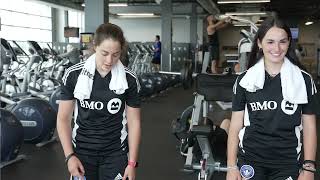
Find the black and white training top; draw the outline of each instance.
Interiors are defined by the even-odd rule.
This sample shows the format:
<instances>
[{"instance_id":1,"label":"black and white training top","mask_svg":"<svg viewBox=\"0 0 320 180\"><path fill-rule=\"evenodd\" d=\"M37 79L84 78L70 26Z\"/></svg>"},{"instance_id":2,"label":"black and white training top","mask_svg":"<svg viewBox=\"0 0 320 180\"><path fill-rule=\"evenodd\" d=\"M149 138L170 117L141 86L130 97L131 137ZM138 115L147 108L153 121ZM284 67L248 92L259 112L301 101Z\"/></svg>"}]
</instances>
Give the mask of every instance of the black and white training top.
<instances>
[{"instance_id":1,"label":"black and white training top","mask_svg":"<svg viewBox=\"0 0 320 180\"><path fill-rule=\"evenodd\" d=\"M269 74L265 71L265 81L264 88L253 93L247 91L239 85L240 80L243 78L246 72L242 73L236 80L233 91L234 91L232 107L232 111L244 111L244 126L239 133L239 155L249 161L260 162L273 167L277 165L282 165L296 163L300 156L302 145L302 125L301 114L315 114L316 108L312 105L315 97L316 89L314 82L309 74L301 70L306 85L308 98L308 104L293 104L283 100L280 74L274 77L269 76Z\"/></svg>"},{"instance_id":2,"label":"black and white training top","mask_svg":"<svg viewBox=\"0 0 320 180\"><path fill-rule=\"evenodd\" d=\"M108 88L111 80L111 72L104 77L101 77L97 70L95 72L90 99L86 99L82 101L76 99L76 105L74 115L74 127L72 133L72 140L74 147L76 153L84 155L90 155L94 156L99 155L117 156L128 152L127 130L126 126L127 122L126 118L125 109L126 105L136 108L140 107L140 103L141 103L139 95L140 85L138 79L134 73L125 67L126 76L128 84L128 88L124 94L118 95ZM85 62L69 67L65 72L61 95L61 100L74 100L75 98L73 93L80 73Z\"/></svg>"}]
</instances>

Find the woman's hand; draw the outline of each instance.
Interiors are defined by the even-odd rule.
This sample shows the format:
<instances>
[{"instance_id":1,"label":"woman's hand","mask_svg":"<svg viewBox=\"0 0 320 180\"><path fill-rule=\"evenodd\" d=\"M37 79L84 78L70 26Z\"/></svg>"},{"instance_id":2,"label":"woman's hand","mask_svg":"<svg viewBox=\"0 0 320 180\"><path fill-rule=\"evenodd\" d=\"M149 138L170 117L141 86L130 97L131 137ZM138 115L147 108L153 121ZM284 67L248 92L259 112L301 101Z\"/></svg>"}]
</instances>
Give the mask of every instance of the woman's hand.
<instances>
[{"instance_id":1,"label":"woman's hand","mask_svg":"<svg viewBox=\"0 0 320 180\"><path fill-rule=\"evenodd\" d=\"M237 169L229 169L227 172L226 180L242 180L240 173L241 172Z\"/></svg>"},{"instance_id":2,"label":"woman's hand","mask_svg":"<svg viewBox=\"0 0 320 180\"><path fill-rule=\"evenodd\" d=\"M69 160L67 165L68 167L68 169L70 173L73 177L79 177L77 178L81 180L85 179L83 177L85 173L84 167L83 166L81 162L76 156L72 156Z\"/></svg>"},{"instance_id":3,"label":"woman's hand","mask_svg":"<svg viewBox=\"0 0 320 180\"><path fill-rule=\"evenodd\" d=\"M314 180L314 173L308 171L302 170L299 175L298 180Z\"/></svg>"},{"instance_id":4,"label":"woman's hand","mask_svg":"<svg viewBox=\"0 0 320 180\"><path fill-rule=\"evenodd\" d=\"M135 168L128 165L125 170L122 180L127 180L128 177L128 180L135 180L136 173L135 170L136 172Z\"/></svg>"}]
</instances>

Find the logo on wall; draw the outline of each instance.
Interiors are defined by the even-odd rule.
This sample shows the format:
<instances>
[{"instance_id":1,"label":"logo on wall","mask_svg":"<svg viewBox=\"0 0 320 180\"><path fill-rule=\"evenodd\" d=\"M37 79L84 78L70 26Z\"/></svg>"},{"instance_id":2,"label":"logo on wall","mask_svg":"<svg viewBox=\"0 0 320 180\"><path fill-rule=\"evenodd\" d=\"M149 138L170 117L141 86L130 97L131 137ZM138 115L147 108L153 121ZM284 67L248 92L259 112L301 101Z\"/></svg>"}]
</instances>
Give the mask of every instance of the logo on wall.
<instances>
[{"instance_id":1,"label":"logo on wall","mask_svg":"<svg viewBox=\"0 0 320 180\"><path fill-rule=\"evenodd\" d=\"M282 100L281 104L281 108L283 112L289 115L290 115L294 114L298 106L299 105L291 103L288 101Z\"/></svg>"},{"instance_id":2,"label":"logo on wall","mask_svg":"<svg viewBox=\"0 0 320 180\"><path fill-rule=\"evenodd\" d=\"M122 101L118 98L114 98L112 99L108 102L107 107L108 111L112 114L116 114L118 111L119 113L120 107L121 109Z\"/></svg>"}]
</instances>

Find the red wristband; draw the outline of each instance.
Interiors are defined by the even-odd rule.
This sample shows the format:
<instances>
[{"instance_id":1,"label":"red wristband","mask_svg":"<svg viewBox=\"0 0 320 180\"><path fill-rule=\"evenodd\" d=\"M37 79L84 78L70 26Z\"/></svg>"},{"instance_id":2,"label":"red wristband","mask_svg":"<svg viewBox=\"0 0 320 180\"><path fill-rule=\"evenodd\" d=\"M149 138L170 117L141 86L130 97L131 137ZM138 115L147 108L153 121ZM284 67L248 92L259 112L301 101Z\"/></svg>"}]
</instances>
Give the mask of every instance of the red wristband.
<instances>
[{"instance_id":1,"label":"red wristband","mask_svg":"<svg viewBox=\"0 0 320 180\"><path fill-rule=\"evenodd\" d=\"M138 167L138 162L129 160L128 162L128 166L130 166L134 168Z\"/></svg>"}]
</instances>

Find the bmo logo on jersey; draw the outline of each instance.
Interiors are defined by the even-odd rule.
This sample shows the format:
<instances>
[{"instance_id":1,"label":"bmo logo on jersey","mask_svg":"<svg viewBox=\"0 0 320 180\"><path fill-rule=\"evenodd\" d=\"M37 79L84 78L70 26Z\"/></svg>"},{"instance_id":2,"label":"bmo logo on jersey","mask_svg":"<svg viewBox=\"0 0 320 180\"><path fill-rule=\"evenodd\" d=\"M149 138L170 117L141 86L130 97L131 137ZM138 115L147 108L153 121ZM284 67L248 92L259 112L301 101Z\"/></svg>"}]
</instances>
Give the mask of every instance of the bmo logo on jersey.
<instances>
[{"instance_id":1,"label":"bmo logo on jersey","mask_svg":"<svg viewBox=\"0 0 320 180\"><path fill-rule=\"evenodd\" d=\"M249 103L252 111L270 110L273 110L277 108L277 103L274 101L263 101L263 103L259 102L255 102Z\"/></svg>"},{"instance_id":2,"label":"bmo logo on jersey","mask_svg":"<svg viewBox=\"0 0 320 180\"><path fill-rule=\"evenodd\" d=\"M98 101L91 101L89 102L85 100L79 100L80 104L81 107L83 108L92 109L90 110L96 109L94 110L99 110L103 109L104 105L102 102Z\"/></svg>"},{"instance_id":3,"label":"bmo logo on jersey","mask_svg":"<svg viewBox=\"0 0 320 180\"><path fill-rule=\"evenodd\" d=\"M294 114L298 106L299 105L291 103L288 101L282 100L281 104L281 108L283 112L289 115L290 115Z\"/></svg>"},{"instance_id":4,"label":"bmo logo on jersey","mask_svg":"<svg viewBox=\"0 0 320 180\"><path fill-rule=\"evenodd\" d=\"M81 107L93 110L102 110L104 108L105 104L103 102L97 101L93 101L79 100L80 104ZM108 112L112 114L116 114L120 110L122 103L122 101L118 98L112 98L107 104L107 108Z\"/></svg>"},{"instance_id":5,"label":"bmo logo on jersey","mask_svg":"<svg viewBox=\"0 0 320 180\"><path fill-rule=\"evenodd\" d=\"M108 102L107 107L108 111L112 114L116 114L118 111L119 113L120 107L121 109L122 101L118 98L114 98L112 99Z\"/></svg>"}]
</instances>

